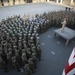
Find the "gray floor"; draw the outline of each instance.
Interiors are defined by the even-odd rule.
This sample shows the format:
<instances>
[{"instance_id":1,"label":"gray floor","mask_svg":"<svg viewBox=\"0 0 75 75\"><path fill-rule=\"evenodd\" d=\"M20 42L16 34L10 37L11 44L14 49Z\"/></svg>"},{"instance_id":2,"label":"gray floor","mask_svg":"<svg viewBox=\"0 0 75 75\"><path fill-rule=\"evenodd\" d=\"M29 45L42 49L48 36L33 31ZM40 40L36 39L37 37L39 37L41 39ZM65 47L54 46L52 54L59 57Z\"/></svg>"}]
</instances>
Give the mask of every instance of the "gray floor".
<instances>
[{"instance_id":1,"label":"gray floor","mask_svg":"<svg viewBox=\"0 0 75 75\"><path fill-rule=\"evenodd\" d=\"M8 17L9 16L17 15L20 14L23 18L23 15L29 13L31 15L35 15L36 13L41 14L44 12L53 11L61 10L65 10L65 8L61 6L60 7L57 5L54 6L53 4L43 3L33 3L35 4L32 3L28 4L30 3L23 5L9 6L11 7L6 6L8 7L0 7L0 20Z\"/></svg>"},{"instance_id":2,"label":"gray floor","mask_svg":"<svg viewBox=\"0 0 75 75\"><path fill-rule=\"evenodd\" d=\"M37 68L35 73L32 75L62 75L62 72L65 65L68 60L69 57L75 45L75 39L71 40L68 45L69 46L65 46L65 40L62 38L58 36L55 38L54 39L54 34L53 30L57 29L55 28L50 28L48 31L40 35L40 40L42 51L42 59L38 64L38 68ZM36 13L40 14L44 12L45 10L46 12L50 11L65 10L65 9L64 7L51 4L44 3L41 3L37 4L29 4L17 6L7 7L0 8L0 20L7 17L7 16L11 16L17 14L21 14L22 17L24 13L36 14ZM14 70L10 69L8 73L4 73L2 72L4 71L0 70L0 75L25 75L25 72L17 72Z\"/></svg>"}]
</instances>

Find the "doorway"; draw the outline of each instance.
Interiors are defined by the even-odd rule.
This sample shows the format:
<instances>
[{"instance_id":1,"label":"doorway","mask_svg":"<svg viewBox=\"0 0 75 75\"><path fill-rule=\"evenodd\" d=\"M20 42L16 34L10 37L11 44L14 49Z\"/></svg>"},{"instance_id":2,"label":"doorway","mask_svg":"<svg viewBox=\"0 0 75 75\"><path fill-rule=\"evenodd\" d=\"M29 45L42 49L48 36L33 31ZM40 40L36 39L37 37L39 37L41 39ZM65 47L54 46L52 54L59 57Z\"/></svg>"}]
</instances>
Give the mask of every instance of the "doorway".
<instances>
[{"instance_id":1,"label":"doorway","mask_svg":"<svg viewBox=\"0 0 75 75\"><path fill-rule=\"evenodd\" d=\"M32 3L32 0L25 0L26 3Z\"/></svg>"}]
</instances>

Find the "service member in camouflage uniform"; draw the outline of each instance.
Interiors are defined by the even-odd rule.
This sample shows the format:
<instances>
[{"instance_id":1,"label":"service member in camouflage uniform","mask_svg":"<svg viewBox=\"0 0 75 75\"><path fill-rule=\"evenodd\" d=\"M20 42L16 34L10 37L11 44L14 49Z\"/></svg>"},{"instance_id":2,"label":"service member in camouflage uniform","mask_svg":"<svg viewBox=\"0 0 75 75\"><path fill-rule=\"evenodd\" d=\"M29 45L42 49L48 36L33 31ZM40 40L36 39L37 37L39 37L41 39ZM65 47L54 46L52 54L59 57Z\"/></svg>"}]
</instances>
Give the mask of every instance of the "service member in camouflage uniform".
<instances>
[{"instance_id":1,"label":"service member in camouflage uniform","mask_svg":"<svg viewBox=\"0 0 75 75\"><path fill-rule=\"evenodd\" d=\"M25 74L27 75L31 75L32 73L31 69L29 68L29 64L25 64L24 68L25 70Z\"/></svg>"}]
</instances>

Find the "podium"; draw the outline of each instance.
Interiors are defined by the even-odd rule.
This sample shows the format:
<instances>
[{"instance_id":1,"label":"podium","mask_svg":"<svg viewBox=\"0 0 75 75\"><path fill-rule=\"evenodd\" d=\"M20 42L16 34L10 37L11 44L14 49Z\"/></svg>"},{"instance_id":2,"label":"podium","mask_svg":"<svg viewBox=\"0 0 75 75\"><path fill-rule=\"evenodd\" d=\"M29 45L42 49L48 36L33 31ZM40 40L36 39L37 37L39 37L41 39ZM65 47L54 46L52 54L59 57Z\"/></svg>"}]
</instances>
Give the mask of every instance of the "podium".
<instances>
[{"instance_id":1,"label":"podium","mask_svg":"<svg viewBox=\"0 0 75 75\"><path fill-rule=\"evenodd\" d=\"M64 32L61 32L61 29L63 28L61 28L54 30L55 34L54 36L56 36L56 34L65 39L66 41L65 46L67 46L69 41L70 40L75 37L75 31L67 27L65 27Z\"/></svg>"}]
</instances>

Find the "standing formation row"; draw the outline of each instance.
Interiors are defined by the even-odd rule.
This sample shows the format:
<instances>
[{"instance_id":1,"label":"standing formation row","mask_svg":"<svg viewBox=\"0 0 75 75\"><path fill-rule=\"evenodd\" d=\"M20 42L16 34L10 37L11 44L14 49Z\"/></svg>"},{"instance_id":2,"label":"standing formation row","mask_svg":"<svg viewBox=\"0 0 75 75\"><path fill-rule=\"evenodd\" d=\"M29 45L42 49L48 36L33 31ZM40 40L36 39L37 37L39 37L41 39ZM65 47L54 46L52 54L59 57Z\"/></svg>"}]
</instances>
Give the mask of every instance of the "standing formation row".
<instances>
[{"instance_id":1,"label":"standing formation row","mask_svg":"<svg viewBox=\"0 0 75 75\"><path fill-rule=\"evenodd\" d=\"M14 68L18 71L20 71L20 68L23 67L24 67L26 74L27 75L30 73L34 72L36 67L37 67L38 60L39 62L41 58L41 51L39 39L38 28L36 24L35 25L34 21L30 21L28 20L24 21L20 16L13 16L15 17L10 17L9 19L9 16L6 20L2 20L0 24L0 35L1 33L0 38L0 68L3 68L6 73L11 66L11 68ZM10 67L8 67L9 65Z\"/></svg>"}]
</instances>

